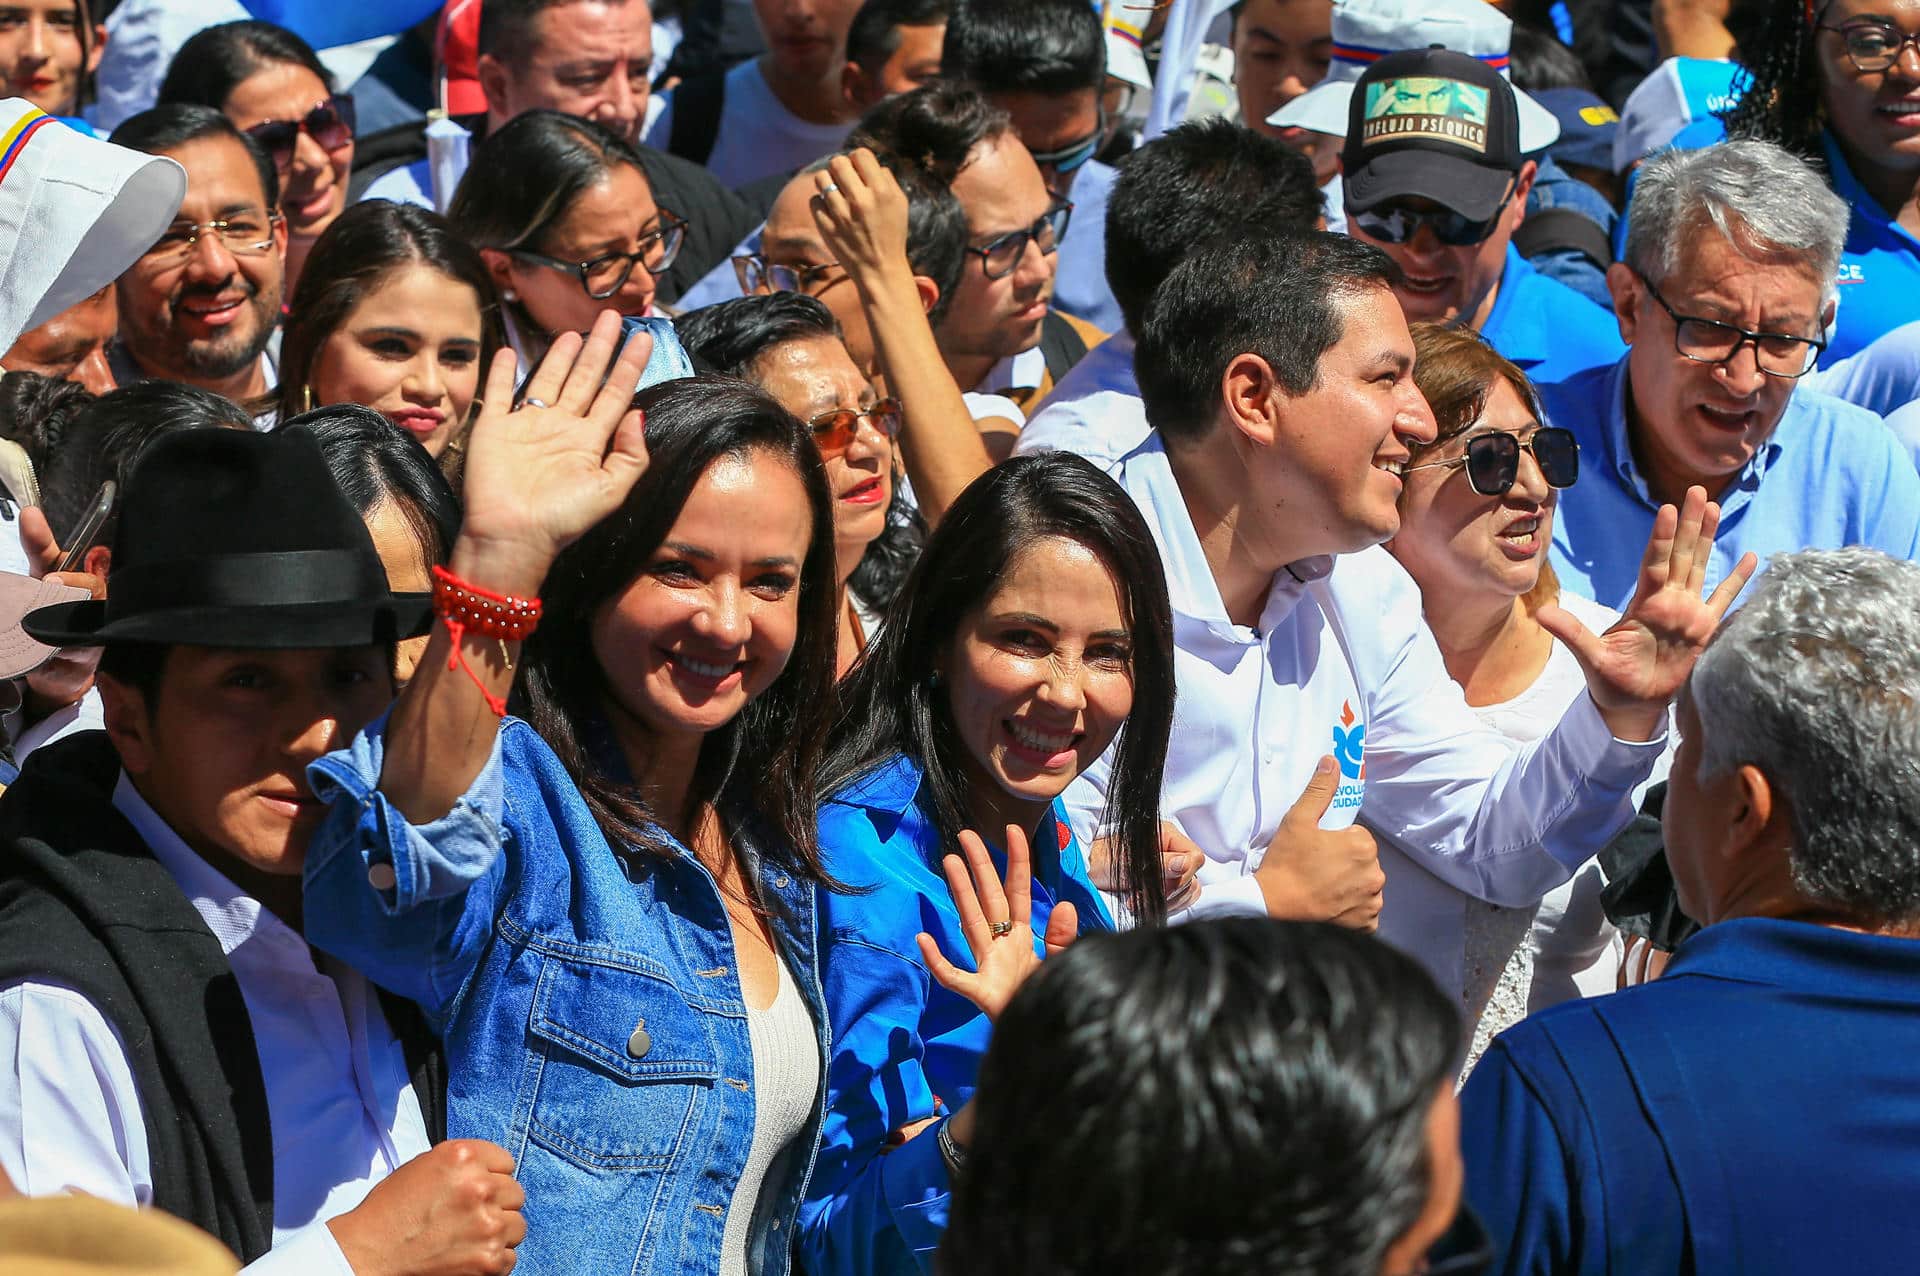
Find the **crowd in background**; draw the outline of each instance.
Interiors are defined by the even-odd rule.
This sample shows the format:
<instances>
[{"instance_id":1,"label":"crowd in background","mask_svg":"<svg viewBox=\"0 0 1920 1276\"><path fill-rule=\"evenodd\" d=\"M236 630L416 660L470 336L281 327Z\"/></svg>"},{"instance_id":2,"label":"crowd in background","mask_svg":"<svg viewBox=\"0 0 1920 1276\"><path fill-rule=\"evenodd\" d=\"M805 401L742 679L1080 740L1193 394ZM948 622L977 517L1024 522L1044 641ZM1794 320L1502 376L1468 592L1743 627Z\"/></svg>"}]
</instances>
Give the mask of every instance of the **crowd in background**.
<instances>
[{"instance_id":1,"label":"crowd in background","mask_svg":"<svg viewBox=\"0 0 1920 1276\"><path fill-rule=\"evenodd\" d=\"M1920 0L388 0L0 0L0 1269L92 1273L1192 1276L1902 1272L1920 1239L1920 493Z\"/></svg>"}]
</instances>

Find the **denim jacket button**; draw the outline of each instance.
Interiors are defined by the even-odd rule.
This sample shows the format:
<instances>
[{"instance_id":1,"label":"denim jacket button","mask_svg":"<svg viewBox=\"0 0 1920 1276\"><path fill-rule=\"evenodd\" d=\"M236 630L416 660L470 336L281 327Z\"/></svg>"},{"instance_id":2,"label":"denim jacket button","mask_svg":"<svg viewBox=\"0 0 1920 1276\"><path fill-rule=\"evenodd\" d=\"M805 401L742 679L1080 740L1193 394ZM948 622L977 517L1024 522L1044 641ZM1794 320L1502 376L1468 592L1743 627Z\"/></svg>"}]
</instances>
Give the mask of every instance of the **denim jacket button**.
<instances>
[{"instance_id":1,"label":"denim jacket button","mask_svg":"<svg viewBox=\"0 0 1920 1276\"><path fill-rule=\"evenodd\" d=\"M383 891L393 889L397 881L396 871L390 863L380 862L370 866L367 876L368 883L375 889Z\"/></svg>"},{"instance_id":2,"label":"denim jacket button","mask_svg":"<svg viewBox=\"0 0 1920 1276\"><path fill-rule=\"evenodd\" d=\"M633 1031L628 1040L627 1049L630 1056L637 1059L645 1057L651 1049L651 1039L645 1027L645 1021L641 1020Z\"/></svg>"},{"instance_id":3,"label":"denim jacket button","mask_svg":"<svg viewBox=\"0 0 1920 1276\"><path fill-rule=\"evenodd\" d=\"M780 874L774 878L772 885L775 889L784 890L788 888L790 884L790 880L788 876L784 874Z\"/></svg>"}]
</instances>

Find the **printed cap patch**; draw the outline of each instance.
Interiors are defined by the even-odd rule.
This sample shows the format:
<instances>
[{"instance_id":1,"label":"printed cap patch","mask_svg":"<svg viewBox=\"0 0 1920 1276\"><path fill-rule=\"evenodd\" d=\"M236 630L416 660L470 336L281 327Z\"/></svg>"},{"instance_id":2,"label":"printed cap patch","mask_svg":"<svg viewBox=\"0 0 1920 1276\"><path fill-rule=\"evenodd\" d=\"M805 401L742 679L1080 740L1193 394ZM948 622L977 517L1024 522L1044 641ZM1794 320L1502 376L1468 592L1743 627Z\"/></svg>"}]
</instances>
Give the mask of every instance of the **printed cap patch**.
<instances>
[{"instance_id":1,"label":"printed cap patch","mask_svg":"<svg viewBox=\"0 0 1920 1276\"><path fill-rule=\"evenodd\" d=\"M1364 146L1408 140L1436 140L1449 142L1483 155L1487 149L1487 127L1490 93L1487 87L1445 77L1409 76L1368 83L1361 139Z\"/></svg>"}]
</instances>

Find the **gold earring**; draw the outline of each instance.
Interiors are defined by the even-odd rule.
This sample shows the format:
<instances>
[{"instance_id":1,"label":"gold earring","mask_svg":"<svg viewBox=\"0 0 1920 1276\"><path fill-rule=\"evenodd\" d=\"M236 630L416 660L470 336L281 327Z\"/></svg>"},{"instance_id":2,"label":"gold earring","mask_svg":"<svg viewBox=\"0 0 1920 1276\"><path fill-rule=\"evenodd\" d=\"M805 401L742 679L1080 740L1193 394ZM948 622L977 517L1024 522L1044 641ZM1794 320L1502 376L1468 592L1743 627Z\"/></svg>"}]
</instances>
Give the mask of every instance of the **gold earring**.
<instances>
[{"instance_id":1,"label":"gold earring","mask_svg":"<svg viewBox=\"0 0 1920 1276\"><path fill-rule=\"evenodd\" d=\"M303 385L302 390L303 412L311 411L313 407L313 397L310 385Z\"/></svg>"}]
</instances>

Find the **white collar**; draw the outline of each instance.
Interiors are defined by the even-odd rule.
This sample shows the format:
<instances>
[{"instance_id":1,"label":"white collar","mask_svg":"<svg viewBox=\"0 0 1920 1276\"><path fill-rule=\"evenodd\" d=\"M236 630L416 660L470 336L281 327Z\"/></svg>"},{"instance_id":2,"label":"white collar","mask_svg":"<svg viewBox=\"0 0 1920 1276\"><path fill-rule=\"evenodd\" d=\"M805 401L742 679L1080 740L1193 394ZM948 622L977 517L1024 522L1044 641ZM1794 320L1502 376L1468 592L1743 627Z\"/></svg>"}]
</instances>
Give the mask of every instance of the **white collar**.
<instances>
[{"instance_id":1,"label":"white collar","mask_svg":"<svg viewBox=\"0 0 1920 1276\"><path fill-rule=\"evenodd\" d=\"M976 388L977 393L1004 394L1009 390L1026 391L1036 390L1043 382L1046 372L1045 352L1037 344L1002 360L991 369Z\"/></svg>"}]
</instances>

